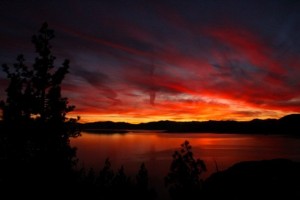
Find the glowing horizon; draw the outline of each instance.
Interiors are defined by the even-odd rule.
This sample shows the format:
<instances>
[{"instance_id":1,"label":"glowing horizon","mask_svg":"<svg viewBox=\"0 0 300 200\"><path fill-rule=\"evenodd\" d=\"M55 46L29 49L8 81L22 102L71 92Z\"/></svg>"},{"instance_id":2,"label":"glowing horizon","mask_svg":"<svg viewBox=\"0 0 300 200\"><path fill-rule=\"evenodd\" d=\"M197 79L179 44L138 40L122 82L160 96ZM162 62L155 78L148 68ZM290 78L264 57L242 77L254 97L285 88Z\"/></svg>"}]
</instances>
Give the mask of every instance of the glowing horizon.
<instances>
[{"instance_id":1,"label":"glowing horizon","mask_svg":"<svg viewBox=\"0 0 300 200\"><path fill-rule=\"evenodd\" d=\"M108 121L119 122L125 122L137 124L138 123L158 121L166 120L175 121L199 121L220 120L218 121L226 120L245 121L249 121L255 119L278 119L286 115L297 113L295 112L289 112L277 110L277 111L265 109L253 108L245 106L235 104L231 111L228 105L233 102L227 102L229 104L223 104L211 106L209 104L204 106L202 105L204 109L196 110L200 107L199 103L192 105L188 104L178 105L169 105L169 108L166 104L162 105L155 104L157 105L146 104L147 108L145 108L139 112L137 111L132 111L128 112L129 109L124 111L124 113L120 113L116 114L113 110L110 114L90 111L84 111L79 112L75 110L67 116L75 118L80 115L80 122L84 123L87 122ZM180 107L184 109L184 108L188 107L184 112L180 110ZM249 111L245 111L248 107ZM177 108L172 107L176 106ZM260 114L264 113L265 115ZM163 115L159 114L163 113Z\"/></svg>"}]
</instances>

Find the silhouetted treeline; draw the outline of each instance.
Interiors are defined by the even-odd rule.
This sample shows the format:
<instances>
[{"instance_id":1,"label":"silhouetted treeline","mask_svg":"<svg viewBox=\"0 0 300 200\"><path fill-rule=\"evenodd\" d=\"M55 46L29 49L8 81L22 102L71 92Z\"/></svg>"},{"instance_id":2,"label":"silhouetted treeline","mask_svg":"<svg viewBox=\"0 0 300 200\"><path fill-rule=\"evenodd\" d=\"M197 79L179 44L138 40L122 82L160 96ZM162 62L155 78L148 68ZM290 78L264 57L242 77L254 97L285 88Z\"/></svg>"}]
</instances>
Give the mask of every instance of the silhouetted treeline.
<instances>
[{"instance_id":1,"label":"silhouetted treeline","mask_svg":"<svg viewBox=\"0 0 300 200\"><path fill-rule=\"evenodd\" d=\"M121 166L116 172L112 170L111 164L108 158L107 160L106 158L103 168L98 172L92 169L87 170L81 169L81 178L79 183L78 181L79 190L75 192L80 195L85 193L84 198L87 199L99 198L102 199L145 199L156 199L157 195L154 189L150 188L149 183L148 171L143 163L141 164L140 168L135 176L130 176L126 175L124 166Z\"/></svg>"},{"instance_id":2,"label":"silhouetted treeline","mask_svg":"<svg viewBox=\"0 0 300 200\"><path fill-rule=\"evenodd\" d=\"M240 122L236 121L214 121L196 122L198 121L186 122L163 121L144 123L137 124L133 124L122 122L96 122L92 123L80 124L82 130L97 132L104 132L108 133L113 132L127 132L123 130L161 130L167 132L197 132L230 133L240 133L273 134L296 134L300 132L300 114L291 114L293 115L288 115L279 119L268 119L264 120L256 119L249 121Z\"/></svg>"}]
</instances>

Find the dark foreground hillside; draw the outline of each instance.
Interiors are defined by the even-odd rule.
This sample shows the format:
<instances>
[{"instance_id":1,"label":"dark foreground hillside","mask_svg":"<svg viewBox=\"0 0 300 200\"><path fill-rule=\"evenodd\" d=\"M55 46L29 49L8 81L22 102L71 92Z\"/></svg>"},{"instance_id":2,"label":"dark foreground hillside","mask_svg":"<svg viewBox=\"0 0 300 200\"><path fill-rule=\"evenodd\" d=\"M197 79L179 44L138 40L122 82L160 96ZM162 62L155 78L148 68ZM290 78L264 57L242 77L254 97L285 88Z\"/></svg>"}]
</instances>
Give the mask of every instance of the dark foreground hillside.
<instances>
[{"instance_id":1,"label":"dark foreground hillside","mask_svg":"<svg viewBox=\"0 0 300 200\"><path fill-rule=\"evenodd\" d=\"M206 199L229 199L233 200L244 199L300 199L300 163L284 159L273 159L275 160L253 161L237 163L228 169L224 171L213 174L204 182L204 190Z\"/></svg>"}]
</instances>

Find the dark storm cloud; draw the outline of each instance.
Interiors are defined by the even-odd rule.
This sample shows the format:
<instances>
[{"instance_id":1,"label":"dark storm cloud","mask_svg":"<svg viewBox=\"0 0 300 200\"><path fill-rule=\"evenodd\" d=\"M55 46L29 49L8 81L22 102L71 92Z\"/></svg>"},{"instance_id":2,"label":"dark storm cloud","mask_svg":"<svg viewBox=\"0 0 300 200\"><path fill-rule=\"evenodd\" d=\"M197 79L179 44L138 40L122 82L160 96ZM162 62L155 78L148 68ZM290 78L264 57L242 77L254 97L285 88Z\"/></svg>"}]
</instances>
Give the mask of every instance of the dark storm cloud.
<instances>
[{"instance_id":1,"label":"dark storm cloud","mask_svg":"<svg viewBox=\"0 0 300 200\"><path fill-rule=\"evenodd\" d=\"M111 80L110 79L106 74L99 72L95 71L91 71L77 70L79 71L75 72L76 75L81 77L86 81L92 86L96 88L99 92L109 99L110 99L116 102L120 102L119 101L117 98L117 93L111 88L109 86ZM94 94L95 96L97 95L95 94Z\"/></svg>"}]
</instances>

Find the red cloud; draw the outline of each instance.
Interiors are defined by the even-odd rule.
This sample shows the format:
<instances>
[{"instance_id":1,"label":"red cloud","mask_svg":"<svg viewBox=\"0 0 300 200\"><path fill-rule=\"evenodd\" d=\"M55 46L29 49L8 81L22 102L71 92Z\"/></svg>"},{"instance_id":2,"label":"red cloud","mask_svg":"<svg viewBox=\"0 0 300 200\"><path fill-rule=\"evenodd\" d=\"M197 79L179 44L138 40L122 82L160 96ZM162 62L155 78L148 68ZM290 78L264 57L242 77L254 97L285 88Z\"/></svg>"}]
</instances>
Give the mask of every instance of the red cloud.
<instances>
[{"instance_id":1,"label":"red cloud","mask_svg":"<svg viewBox=\"0 0 300 200\"><path fill-rule=\"evenodd\" d=\"M291 77L295 77L300 74L298 59L280 59L275 56L279 53L266 41L249 31L238 29L210 28L203 32L209 41L209 45L199 48L199 56L183 52L179 43L167 41L163 41L160 45L150 34L137 29L126 29L122 30L127 36L134 37L141 42L146 43L150 41L155 48L150 50L139 50L128 45L78 33L72 33L79 37L127 54L117 54L116 59L123 63L118 76L118 82L108 83L120 102L114 104L112 99L103 98L103 94L95 89L89 89L90 94L86 95L88 89L77 89L86 98L91 99L93 103L88 103L83 100L79 102L77 97L79 108L78 112L82 114L87 113L98 115L100 119L110 117L119 121L126 120L135 122L141 120L147 121L167 119L197 120L214 119L250 119L254 117L279 117L285 114L300 111L297 97L296 86L300 85L298 79L287 81ZM206 101L196 101L192 99L206 98ZM186 95L187 99L180 99L180 95ZM186 40L188 46L191 41ZM205 49L207 54L202 54Z\"/></svg>"},{"instance_id":2,"label":"red cloud","mask_svg":"<svg viewBox=\"0 0 300 200\"><path fill-rule=\"evenodd\" d=\"M240 29L236 27L229 27L227 28L211 28L205 31L208 35L218 40L220 43L229 47L234 51L239 54L240 57L244 57L255 66L270 70L275 73L281 74L285 72L284 68L282 68L276 57L274 58L273 49L269 47L267 43L265 42L263 38L260 38L256 35L251 32L244 29Z\"/></svg>"}]
</instances>

